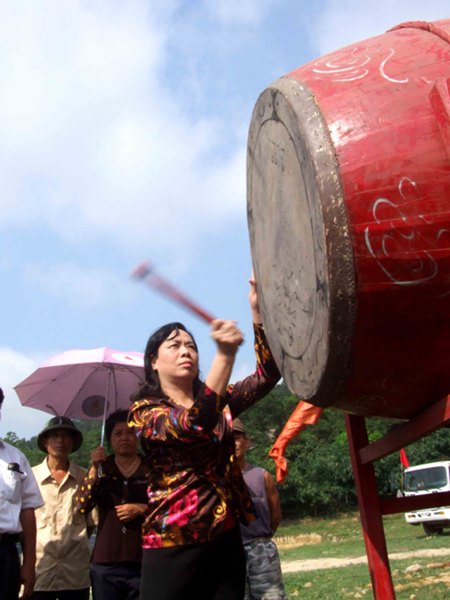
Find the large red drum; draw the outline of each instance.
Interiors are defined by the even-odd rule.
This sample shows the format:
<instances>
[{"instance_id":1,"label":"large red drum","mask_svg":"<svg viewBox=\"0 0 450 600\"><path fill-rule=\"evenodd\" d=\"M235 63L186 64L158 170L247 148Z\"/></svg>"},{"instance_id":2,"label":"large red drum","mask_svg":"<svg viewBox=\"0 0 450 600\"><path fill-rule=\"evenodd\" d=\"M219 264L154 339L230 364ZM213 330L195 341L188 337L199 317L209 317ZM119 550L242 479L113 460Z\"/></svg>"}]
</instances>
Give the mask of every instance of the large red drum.
<instances>
[{"instance_id":1,"label":"large red drum","mask_svg":"<svg viewBox=\"0 0 450 600\"><path fill-rule=\"evenodd\" d=\"M287 386L298 396L320 406L333 406L358 415L409 418L450 392L450 19L432 23L416 22L401 24L384 34L353 45L313 61L274 82L260 96L253 112L248 141L247 189L249 230L256 278L260 286L261 307L269 341Z\"/></svg>"}]
</instances>

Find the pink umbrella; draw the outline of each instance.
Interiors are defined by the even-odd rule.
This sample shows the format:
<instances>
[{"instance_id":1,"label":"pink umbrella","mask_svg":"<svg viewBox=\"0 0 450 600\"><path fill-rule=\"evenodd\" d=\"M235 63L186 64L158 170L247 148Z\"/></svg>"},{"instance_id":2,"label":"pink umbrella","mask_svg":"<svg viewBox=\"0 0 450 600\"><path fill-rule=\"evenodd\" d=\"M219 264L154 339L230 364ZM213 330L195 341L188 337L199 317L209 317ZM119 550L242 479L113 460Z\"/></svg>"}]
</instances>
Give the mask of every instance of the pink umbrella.
<instances>
[{"instance_id":1,"label":"pink umbrella","mask_svg":"<svg viewBox=\"0 0 450 600\"><path fill-rule=\"evenodd\" d=\"M36 408L55 415L79 419L96 419L103 418L103 429L106 416L118 409L128 409L130 402L130 395L136 391L144 379L144 369L143 354L135 352L124 352L102 347L89 350L71 350L60 354L48 360L14 388L24 406ZM104 435L102 430L102 444Z\"/></svg>"}]
</instances>

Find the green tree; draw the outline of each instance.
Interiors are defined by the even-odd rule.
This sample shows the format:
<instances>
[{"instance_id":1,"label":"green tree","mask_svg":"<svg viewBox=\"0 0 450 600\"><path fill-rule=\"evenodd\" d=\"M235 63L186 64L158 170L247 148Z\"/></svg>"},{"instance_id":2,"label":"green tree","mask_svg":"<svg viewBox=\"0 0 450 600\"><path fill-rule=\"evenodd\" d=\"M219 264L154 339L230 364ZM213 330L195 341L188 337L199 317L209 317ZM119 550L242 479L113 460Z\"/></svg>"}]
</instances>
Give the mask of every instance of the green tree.
<instances>
[{"instance_id":1,"label":"green tree","mask_svg":"<svg viewBox=\"0 0 450 600\"><path fill-rule=\"evenodd\" d=\"M13 432L8 432L4 438L5 441L15 446L24 453L32 467L43 460L43 453L38 449L35 436L28 440L24 438L20 438Z\"/></svg>"},{"instance_id":2,"label":"green tree","mask_svg":"<svg viewBox=\"0 0 450 600\"><path fill-rule=\"evenodd\" d=\"M102 424L98 421L92 421L94 420L86 421L76 420L74 424L79 428L83 435L83 443L79 450L72 455L72 460L79 465L86 468L91 464L91 451L100 445Z\"/></svg>"},{"instance_id":3,"label":"green tree","mask_svg":"<svg viewBox=\"0 0 450 600\"><path fill-rule=\"evenodd\" d=\"M279 488L282 506L285 516L299 516L332 514L340 511L354 509L357 503L343 412L328 408L323 414L316 425L306 427L290 444L285 452L290 472L285 481ZM253 444L248 456L250 461L267 469L274 475L274 465L267 453L298 402L284 384L280 384L264 399L241 415ZM411 465L450 457L450 431L444 428L406 448ZM401 468L398 453L394 453L374 463L380 496L395 495L401 480ZM398 421L379 418L366 418L366 425L370 442L380 438L397 425Z\"/></svg>"}]
</instances>

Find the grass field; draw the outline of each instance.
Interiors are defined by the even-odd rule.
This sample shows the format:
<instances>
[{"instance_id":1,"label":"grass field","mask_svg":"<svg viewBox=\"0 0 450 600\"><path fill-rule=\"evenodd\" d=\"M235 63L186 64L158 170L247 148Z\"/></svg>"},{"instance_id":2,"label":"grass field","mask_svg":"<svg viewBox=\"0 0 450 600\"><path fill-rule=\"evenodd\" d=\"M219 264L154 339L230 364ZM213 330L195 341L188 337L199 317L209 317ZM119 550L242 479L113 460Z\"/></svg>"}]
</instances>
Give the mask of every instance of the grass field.
<instances>
[{"instance_id":1,"label":"grass field","mask_svg":"<svg viewBox=\"0 0 450 600\"><path fill-rule=\"evenodd\" d=\"M406 524L402 515L393 515L384 518L385 532L396 595L399 600L409 600L426 598L430 600L438 600L450 597L450 530L445 530L441 536L426 537L421 527L413 527ZM298 522L284 523L278 531L276 539L283 565L298 561L321 559L325 563L334 558L360 557L366 555L358 513L331 519L308 519ZM284 581L289 598L303 597L313 600L326 599L334 600L354 598L373 598L367 564L342 567L290 573L284 574ZM435 550L445 552L445 556L418 556L395 561L395 553L433 552Z\"/></svg>"}]
</instances>

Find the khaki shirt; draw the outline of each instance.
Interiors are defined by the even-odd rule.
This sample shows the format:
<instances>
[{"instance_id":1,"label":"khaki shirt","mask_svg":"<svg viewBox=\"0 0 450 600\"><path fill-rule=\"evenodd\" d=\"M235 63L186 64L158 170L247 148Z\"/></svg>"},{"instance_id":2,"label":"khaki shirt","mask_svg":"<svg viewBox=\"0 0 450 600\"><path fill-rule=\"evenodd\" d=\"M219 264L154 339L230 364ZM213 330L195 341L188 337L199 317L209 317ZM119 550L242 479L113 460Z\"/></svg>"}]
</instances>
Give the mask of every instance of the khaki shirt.
<instances>
[{"instance_id":1,"label":"khaki shirt","mask_svg":"<svg viewBox=\"0 0 450 600\"><path fill-rule=\"evenodd\" d=\"M91 549L88 537L88 528L90 534L95 526L94 518L90 515L83 515L75 509L75 496L78 485L84 478L86 470L70 462L68 473L60 485L53 479L45 458L43 462L32 468L45 503L41 508L36 509L37 537L37 545L36 580L35 591L71 590L87 588L90 586L89 574Z\"/></svg>"}]
</instances>

